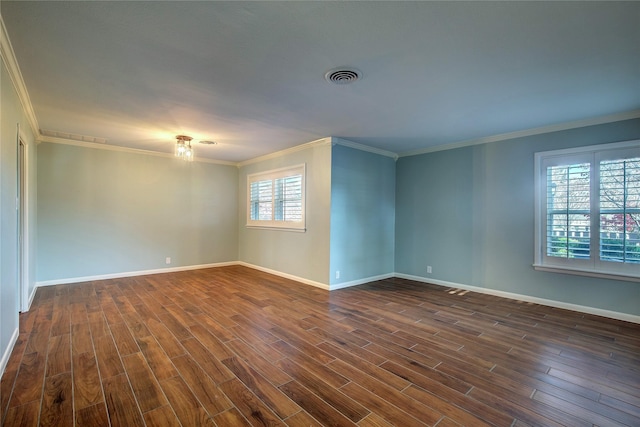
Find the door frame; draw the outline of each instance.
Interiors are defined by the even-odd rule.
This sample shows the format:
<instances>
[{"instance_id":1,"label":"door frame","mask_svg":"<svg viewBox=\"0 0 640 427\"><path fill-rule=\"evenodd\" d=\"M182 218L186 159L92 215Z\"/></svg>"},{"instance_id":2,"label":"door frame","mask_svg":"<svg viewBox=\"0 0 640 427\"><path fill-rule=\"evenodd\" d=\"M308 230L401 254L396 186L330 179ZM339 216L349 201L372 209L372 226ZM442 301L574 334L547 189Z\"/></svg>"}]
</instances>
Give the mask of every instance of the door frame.
<instances>
[{"instance_id":1,"label":"door frame","mask_svg":"<svg viewBox=\"0 0 640 427\"><path fill-rule=\"evenodd\" d=\"M16 210L17 220L17 264L16 268L19 296L19 308L20 312L24 312L28 311L31 303L31 299L29 294L30 274L30 206L29 199L30 193L29 170L30 148L26 138L18 126L16 147L17 178Z\"/></svg>"}]
</instances>

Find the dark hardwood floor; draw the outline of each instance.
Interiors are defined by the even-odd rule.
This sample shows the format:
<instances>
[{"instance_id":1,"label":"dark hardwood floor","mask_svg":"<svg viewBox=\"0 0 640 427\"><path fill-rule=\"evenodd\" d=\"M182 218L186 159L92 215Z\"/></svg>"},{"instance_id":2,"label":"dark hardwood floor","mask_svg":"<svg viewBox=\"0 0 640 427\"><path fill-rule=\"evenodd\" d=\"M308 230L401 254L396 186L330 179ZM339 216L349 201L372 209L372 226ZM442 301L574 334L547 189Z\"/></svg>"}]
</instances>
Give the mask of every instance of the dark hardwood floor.
<instances>
[{"instance_id":1,"label":"dark hardwood floor","mask_svg":"<svg viewBox=\"0 0 640 427\"><path fill-rule=\"evenodd\" d=\"M329 292L243 267L237 266L39 288L31 310L20 317L20 335L1 381L1 419L4 426L148 426L249 425L312 426L323 425L394 426L640 426L640 325L491 296L398 279L385 280L343 290Z\"/></svg>"}]
</instances>

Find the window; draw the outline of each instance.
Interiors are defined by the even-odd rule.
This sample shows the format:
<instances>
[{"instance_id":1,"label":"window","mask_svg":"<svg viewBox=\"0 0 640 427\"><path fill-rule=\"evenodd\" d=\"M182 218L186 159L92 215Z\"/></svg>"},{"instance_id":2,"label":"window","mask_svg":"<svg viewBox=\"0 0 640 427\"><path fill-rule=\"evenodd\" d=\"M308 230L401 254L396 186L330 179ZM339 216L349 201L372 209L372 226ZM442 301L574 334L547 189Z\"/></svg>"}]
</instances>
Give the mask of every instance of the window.
<instances>
[{"instance_id":1,"label":"window","mask_svg":"<svg viewBox=\"0 0 640 427\"><path fill-rule=\"evenodd\" d=\"M305 164L293 167L269 171L248 176L248 201L247 226L291 229L304 231L305 227Z\"/></svg>"},{"instance_id":2,"label":"window","mask_svg":"<svg viewBox=\"0 0 640 427\"><path fill-rule=\"evenodd\" d=\"M580 274L640 281L640 140L622 143L610 144L574 149L536 153L536 246L534 267L540 270L570 272Z\"/></svg>"}]
</instances>

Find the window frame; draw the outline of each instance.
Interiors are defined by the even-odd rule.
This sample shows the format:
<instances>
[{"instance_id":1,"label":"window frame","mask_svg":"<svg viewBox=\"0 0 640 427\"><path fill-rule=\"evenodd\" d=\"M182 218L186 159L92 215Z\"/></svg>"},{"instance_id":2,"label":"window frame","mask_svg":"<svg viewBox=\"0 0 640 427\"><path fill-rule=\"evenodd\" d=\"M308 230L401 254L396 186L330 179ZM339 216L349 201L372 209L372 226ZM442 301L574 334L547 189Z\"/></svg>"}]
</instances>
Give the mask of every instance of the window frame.
<instances>
[{"instance_id":1,"label":"window frame","mask_svg":"<svg viewBox=\"0 0 640 427\"><path fill-rule=\"evenodd\" d=\"M600 162L604 160L610 160L640 157L640 140L622 142L534 153L535 180L535 210L534 269L539 270L587 276L640 282L640 264L609 261L600 258ZM590 164L590 201L589 205L590 237L590 253L588 259L555 257L547 255L547 168L553 166L570 165L587 162Z\"/></svg>"},{"instance_id":2,"label":"window frame","mask_svg":"<svg viewBox=\"0 0 640 427\"><path fill-rule=\"evenodd\" d=\"M276 229L302 232L306 232L306 165L305 163L251 174L247 174L247 194L246 199L247 203L246 212L246 228L253 228ZM288 221L276 219L276 192L272 190L272 197L271 220L251 219L252 210L251 189L252 183L263 181L271 181L272 189L274 189L276 180L301 175L301 221Z\"/></svg>"}]
</instances>

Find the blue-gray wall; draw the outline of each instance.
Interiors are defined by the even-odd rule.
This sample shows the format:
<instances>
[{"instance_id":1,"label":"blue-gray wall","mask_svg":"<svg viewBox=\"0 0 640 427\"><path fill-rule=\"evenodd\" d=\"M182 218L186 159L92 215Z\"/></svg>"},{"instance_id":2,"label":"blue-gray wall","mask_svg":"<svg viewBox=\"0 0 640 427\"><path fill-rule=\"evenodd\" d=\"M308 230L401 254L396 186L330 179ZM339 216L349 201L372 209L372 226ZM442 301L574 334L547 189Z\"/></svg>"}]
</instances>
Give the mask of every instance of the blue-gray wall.
<instances>
[{"instance_id":1,"label":"blue-gray wall","mask_svg":"<svg viewBox=\"0 0 640 427\"><path fill-rule=\"evenodd\" d=\"M26 168L28 188L27 213L27 226L31 232L26 243L30 250L28 259L35 260L35 239L36 217L35 213L36 197L35 185L36 179L36 160L35 139L17 92L7 71L3 58L0 68L0 227L0 374L9 355L11 342L18 329L18 314L20 310L20 290L18 282L18 220L16 206L18 172L17 167L17 129L19 124L24 142L27 146L27 161ZM31 263L27 275L27 296L32 294L35 286L35 263Z\"/></svg>"},{"instance_id":2,"label":"blue-gray wall","mask_svg":"<svg viewBox=\"0 0 640 427\"><path fill-rule=\"evenodd\" d=\"M487 144L400 158L397 163L396 200L396 237L395 266L398 273L479 287L635 315L640 315L640 283L535 271L532 266L534 259L534 152L638 139L640 135L640 119L625 121L544 134ZM426 274L426 265L433 266L433 274Z\"/></svg>"},{"instance_id":3,"label":"blue-gray wall","mask_svg":"<svg viewBox=\"0 0 640 427\"><path fill-rule=\"evenodd\" d=\"M330 137L326 141L313 143L304 148L272 156L240 167L238 220L239 260L257 267L282 273L313 282L313 284L326 286L329 282L329 250L331 187L331 148ZM306 165L306 231L302 232L277 229L246 228L247 210L247 175L270 170L304 164Z\"/></svg>"},{"instance_id":4,"label":"blue-gray wall","mask_svg":"<svg viewBox=\"0 0 640 427\"><path fill-rule=\"evenodd\" d=\"M34 290L35 282L73 281L77 278L238 261L332 287L394 272L438 281L468 285L640 316L640 287L638 283L533 271L534 152L629 140L640 139L640 119L588 127L403 158L394 163L393 159L326 142L248 163L241 167L207 163L186 164L164 157L43 142L37 146L21 103L3 60L1 68L0 185L0 357L5 361L18 326L19 305L16 201L17 175L16 125L20 123L28 154L30 271L27 295ZM246 174L302 163L307 164L307 229L304 233L246 228ZM426 265L433 266L433 274L426 274ZM165 257L172 257L171 265L165 264Z\"/></svg>"},{"instance_id":5,"label":"blue-gray wall","mask_svg":"<svg viewBox=\"0 0 640 427\"><path fill-rule=\"evenodd\" d=\"M332 286L373 277L392 274L394 270L395 218L395 159L388 157L340 145L334 145L332 151L331 173L330 282ZM340 278L336 277L336 271L340 271Z\"/></svg>"},{"instance_id":6,"label":"blue-gray wall","mask_svg":"<svg viewBox=\"0 0 640 427\"><path fill-rule=\"evenodd\" d=\"M177 159L126 152L97 149L44 142L38 145L38 281L44 282L93 276L234 261L238 259L237 224L238 171L235 166L196 162L186 163ZM171 265L165 264L165 257L171 257Z\"/></svg>"}]
</instances>

